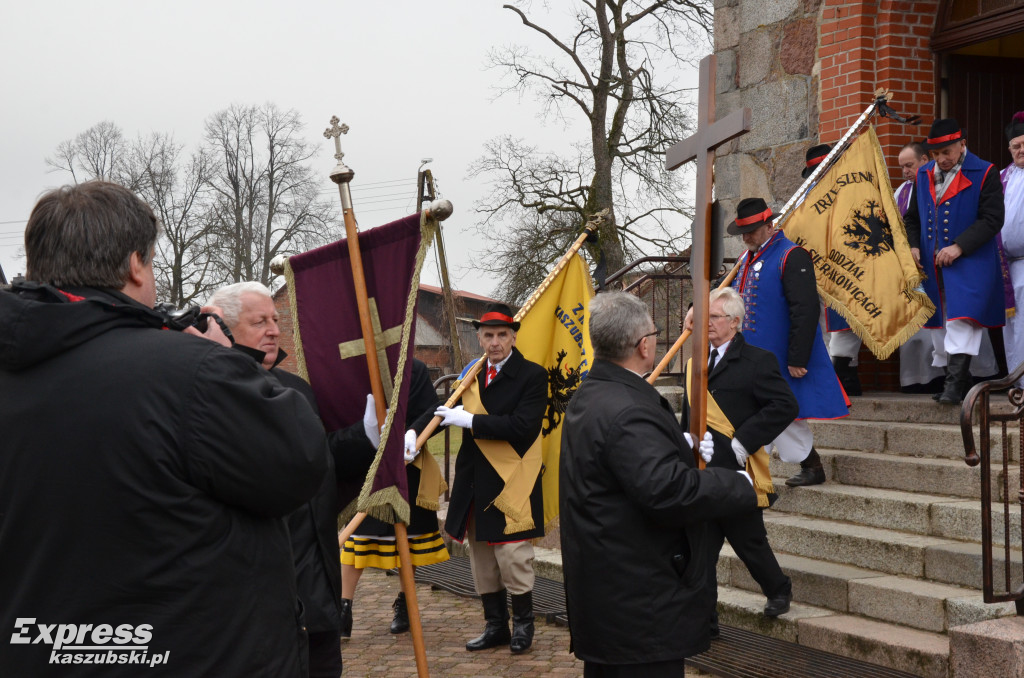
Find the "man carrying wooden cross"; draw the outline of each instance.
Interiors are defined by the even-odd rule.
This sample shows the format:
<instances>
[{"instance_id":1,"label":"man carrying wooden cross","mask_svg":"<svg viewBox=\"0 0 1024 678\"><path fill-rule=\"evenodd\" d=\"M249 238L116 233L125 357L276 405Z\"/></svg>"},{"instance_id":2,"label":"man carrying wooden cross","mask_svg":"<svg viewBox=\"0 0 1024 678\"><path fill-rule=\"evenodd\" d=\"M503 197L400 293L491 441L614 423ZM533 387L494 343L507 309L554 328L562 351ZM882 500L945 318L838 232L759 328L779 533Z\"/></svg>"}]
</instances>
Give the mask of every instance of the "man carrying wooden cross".
<instances>
[{"instance_id":1,"label":"man carrying wooden cross","mask_svg":"<svg viewBox=\"0 0 1024 678\"><path fill-rule=\"evenodd\" d=\"M485 632L465 645L471 652L508 644L513 653L525 652L531 645L534 631L532 602L534 549L529 540L544 536L540 434L547 403L547 373L543 367L526 359L514 345L519 326L507 304L490 304L479 321L473 322L488 365L479 371L475 384L462 396L461 405L451 408L443 406L417 420L413 427L419 434L434 415L443 418L442 426L456 425L465 429L458 455L445 529L456 541L468 540L474 584L482 599L486 623ZM513 629L510 635L506 590L512 594Z\"/></svg>"}]
</instances>

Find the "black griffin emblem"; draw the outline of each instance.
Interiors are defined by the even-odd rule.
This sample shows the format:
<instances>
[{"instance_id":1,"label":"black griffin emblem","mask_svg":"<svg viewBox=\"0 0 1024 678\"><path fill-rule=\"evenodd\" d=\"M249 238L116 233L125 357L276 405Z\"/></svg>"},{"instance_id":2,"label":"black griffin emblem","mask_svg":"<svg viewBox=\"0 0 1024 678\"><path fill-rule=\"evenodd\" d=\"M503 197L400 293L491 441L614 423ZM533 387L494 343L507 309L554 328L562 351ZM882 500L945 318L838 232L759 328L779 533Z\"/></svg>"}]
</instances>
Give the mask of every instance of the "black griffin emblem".
<instances>
[{"instance_id":1,"label":"black griffin emblem","mask_svg":"<svg viewBox=\"0 0 1024 678\"><path fill-rule=\"evenodd\" d=\"M870 257L878 256L893 249L893 240L890 226L883 208L876 200L871 199L852 211L847 224L843 226L843 234L851 239L844 242L846 246L859 251Z\"/></svg>"},{"instance_id":2,"label":"black griffin emblem","mask_svg":"<svg viewBox=\"0 0 1024 678\"><path fill-rule=\"evenodd\" d=\"M561 349L557 355L557 362L555 366L548 368L549 399L544 417L545 424L542 430L542 436L547 436L559 426L572 396L578 387L582 379L579 368L566 367L564 371L561 364L567 353Z\"/></svg>"}]
</instances>

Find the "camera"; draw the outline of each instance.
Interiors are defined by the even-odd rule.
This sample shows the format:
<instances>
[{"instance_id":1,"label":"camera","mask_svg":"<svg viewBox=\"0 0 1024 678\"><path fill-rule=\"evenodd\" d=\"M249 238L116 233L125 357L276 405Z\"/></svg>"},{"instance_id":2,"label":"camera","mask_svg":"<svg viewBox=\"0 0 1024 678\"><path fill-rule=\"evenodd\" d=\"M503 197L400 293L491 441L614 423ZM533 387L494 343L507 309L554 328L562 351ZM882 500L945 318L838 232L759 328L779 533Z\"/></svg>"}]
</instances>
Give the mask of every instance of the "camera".
<instances>
[{"instance_id":1,"label":"camera","mask_svg":"<svg viewBox=\"0 0 1024 678\"><path fill-rule=\"evenodd\" d=\"M155 304L154 309L162 318L165 326L170 330L181 331L193 326L201 333L205 333L209 327L208 322L212 319L219 325L222 331L233 345L235 339L224 321L216 314L202 312L200 306L193 305L183 309L176 309L172 303L163 302Z\"/></svg>"},{"instance_id":2,"label":"camera","mask_svg":"<svg viewBox=\"0 0 1024 678\"><path fill-rule=\"evenodd\" d=\"M208 320L211 314L201 312L201 307L193 305L183 309L176 309L173 304L164 302L156 304L154 309L162 318L166 327L171 330L182 331L189 327L194 327L199 331L205 333L208 328Z\"/></svg>"}]
</instances>

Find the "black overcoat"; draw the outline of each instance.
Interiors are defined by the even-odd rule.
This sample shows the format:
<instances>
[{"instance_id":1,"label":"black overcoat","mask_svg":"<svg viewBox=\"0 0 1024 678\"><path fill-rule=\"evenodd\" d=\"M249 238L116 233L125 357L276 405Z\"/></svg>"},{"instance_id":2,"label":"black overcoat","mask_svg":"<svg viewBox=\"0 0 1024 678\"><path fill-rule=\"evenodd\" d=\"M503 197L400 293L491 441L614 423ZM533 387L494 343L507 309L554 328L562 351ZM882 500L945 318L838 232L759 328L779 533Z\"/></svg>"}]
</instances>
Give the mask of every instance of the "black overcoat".
<instances>
[{"instance_id":1,"label":"black overcoat","mask_svg":"<svg viewBox=\"0 0 1024 678\"><path fill-rule=\"evenodd\" d=\"M606 664L634 664L678 660L708 649L712 595L706 585L705 520L755 508L756 496L748 480L736 472L720 469L696 470L692 452L669 404L641 377L615 364L598 359L567 408L562 437L559 485L560 524L563 568L573 652L582 660Z\"/></svg>"},{"instance_id":2,"label":"black overcoat","mask_svg":"<svg viewBox=\"0 0 1024 678\"><path fill-rule=\"evenodd\" d=\"M15 293L0 291L0 625L13 634L17 618L35 619L35 623L150 627L149 656L169 652L167 664L142 669L136 664L108 664L70 673L103 676L306 676L307 652L285 517L309 500L323 481L328 465L322 426L304 398L246 356L205 339L165 330L158 315L117 292L81 289L69 297L52 288L27 285ZM69 667L49 663L52 644L12 644L0 643L0 672L5 676L66 676ZM83 644L98 644L86 630Z\"/></svg>"},{"instance_id":3,"label":"black overcoat","mask_svg":"<svg viewBox=\"0 0 1024 678\"><path fill-rule=\"evenodd\" d=\"M777 361L771 352L748 344L741 333L737 332L731 341L724 356L719 359L708 378L708 390L735 428L734 436L751 455L782 433L796 417L799 411L799 406L787 382L781 375ZM709 466L738 470L739 466L731 447L731 440L722 433L712 430L715 451ZM681 422L684 431L689 429L690 413L688 400L684 398Z\"/></svg>"},{"instance_id":4,"label":"black overcoat","mask_svg":"<svg viewBox=\"0 0 1024 678\"><path fill-rule=\"evenodd\" d=\"M475 438L507 441L519 455L523 456L540 434L547 401L547 375L544 368L527 360L514 346L512 354L489 386L485 386L485 371L481 370L477 378L483 404L489 414L474 416L472 430L465 429L456 462L445 529L454 539L464 540L470 511L475 511L476 540L497 543L517 541L544 536L541 470L530 496L531 512L536 528L511 534L505 534L505 515L492 504L504 487L504 482L476 445ZM417 421L416 431L421 431L433 414L429 413Z\"/></svg>"}]
</instances>

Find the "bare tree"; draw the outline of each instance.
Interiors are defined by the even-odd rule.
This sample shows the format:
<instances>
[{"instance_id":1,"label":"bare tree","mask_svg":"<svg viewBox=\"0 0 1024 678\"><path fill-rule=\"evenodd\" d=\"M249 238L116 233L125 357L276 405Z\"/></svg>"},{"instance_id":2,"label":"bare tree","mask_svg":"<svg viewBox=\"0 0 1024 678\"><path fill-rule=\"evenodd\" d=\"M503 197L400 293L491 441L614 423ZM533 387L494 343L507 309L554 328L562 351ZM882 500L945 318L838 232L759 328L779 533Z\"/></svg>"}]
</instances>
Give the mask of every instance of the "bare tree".
<instances>
[{"instance_id":1,"label":"bare tree","mask_svg":"<svg viewBox=\"0 0 1024 678\"><path fill-rule=\"evenodd\" d=\"M577 0L573 33L561 38L528 15L528 0L503 6L551 44L557 56L548 58L515 46L493 50L489 64L504 71L509 81L504 92L535 93L542 102L544 114L566 121L581 114L589 129L589 139L580 141L568 157L544 152L509 136L492 140L469 171L495 177L494 191L476 206L484 216L479 228L489 236L531 251L547 270L548 257L564 249L589 217L607 208L610 215L599 234L598 250L608 271L619 269L626 257L645 251L679 248L682 232L673 233L671 215L685 215L689 210L680 196L678 175L663 170L664 152L689 130L684 91L669 74L676 63L691 60L694 43L708 44L712 15L711 0ZM523 268L505 268L500 288L510 295L514 289L532 289L533 279L524 284L508 280L525 274ZM550 247L550 236L558 235L558 247ZM684 219L675 218L676 229Z\"/></svg>"},{"instance_id":2,"label":"bare tree","mask_svg":"<svg viewBox=\"0 0 1024 678\"><path fill-rule=\"evenodd\" d=\"M303 125L297 111L282 111L269 102L261 106L233 106L211 116L206 123L205 142L212 165L208 183L213 199L212 223L215 246L211 251L217 278L227 281L257 280L267 285L271 283L270 261L277 255L302 251L339 238L333 204L318 197L319 181L308 163L316 154L316 149L302 138Z\"/></svg>"},{"instance_id":3,"label":"bare tree","mask_svg":"<svg viewBox=\"0 0 1024 678\"><path fill-rule=\"evenodd\" d=\"M204 298L218 282L212 277L209 253L210 227L209 205L205 198L205 189L210 173L210 161L202 149L184 160L183 147L168 134L153 133L147 137L137 139L129 148L124 165L126 173L139 194L154 210L162 224L162 232L156 247L155 267L158 297L181 307Z\"/></svg>"},{"instance_id":4,"label":"bare tree","mask_svg":"<svg viewBox=\"0 0 1024 678\"><path fill-rule=\"evenodd\" d=\"M54 155L45 159L46 164L54 171L68 171L75 183L92 179L100 179L125 184L125 169L123 164L127 146L122 130L114 122L102 121L79 134L73 139L65 140L59 144Z\"/></svg>"}]
</instances>

